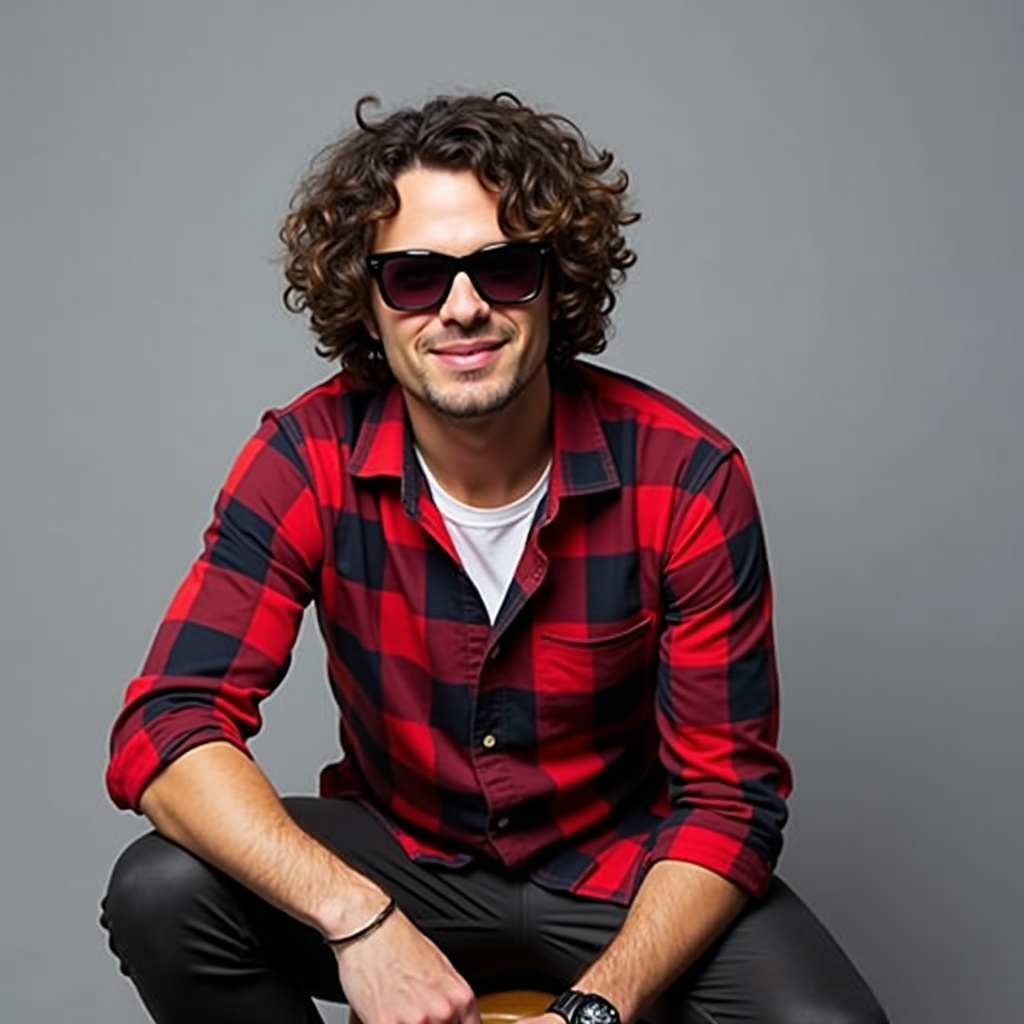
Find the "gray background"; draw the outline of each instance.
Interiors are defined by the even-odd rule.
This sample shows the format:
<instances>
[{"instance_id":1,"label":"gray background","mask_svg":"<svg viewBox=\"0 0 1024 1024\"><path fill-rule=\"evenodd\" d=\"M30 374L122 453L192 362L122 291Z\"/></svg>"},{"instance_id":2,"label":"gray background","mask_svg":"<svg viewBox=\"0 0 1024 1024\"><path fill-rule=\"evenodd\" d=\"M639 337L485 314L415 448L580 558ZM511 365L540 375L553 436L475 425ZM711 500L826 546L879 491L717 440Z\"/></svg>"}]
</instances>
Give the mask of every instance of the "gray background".
<instances>
[{"instance_id":1,"label":"gray background","mask_svg":"<svg viewBox=\"0 0 1024 1024\"><path fill-rule=\"evenodd\" d=\"M444 89L512 87L530 101L568 113L630 169L645 218L632 235L642 258L628 283L607 363L663 384L737 438L751 459L765 515L777 589L785 746L798 777L782 870L827 921L900 1023L1019 1019L1024 993L1021 689L1024 324L1024 7L1019 3L581 3L7 3L0 14L2 578L2 1019L138 1022L144 1015L101 942L94 908L114 854L142 825L108 805L101 786L107 729L169 595L194 554L217 484L263 407L283 403L331 370L313 356L303 324L280 309L275 233L294 183L314 151L349 123L354 99L373 90L392 105ZM307 629L289 685L270 705L256 752L283 790L307 790L335 746L316 635Z\"/></svg>"}]
</instances>

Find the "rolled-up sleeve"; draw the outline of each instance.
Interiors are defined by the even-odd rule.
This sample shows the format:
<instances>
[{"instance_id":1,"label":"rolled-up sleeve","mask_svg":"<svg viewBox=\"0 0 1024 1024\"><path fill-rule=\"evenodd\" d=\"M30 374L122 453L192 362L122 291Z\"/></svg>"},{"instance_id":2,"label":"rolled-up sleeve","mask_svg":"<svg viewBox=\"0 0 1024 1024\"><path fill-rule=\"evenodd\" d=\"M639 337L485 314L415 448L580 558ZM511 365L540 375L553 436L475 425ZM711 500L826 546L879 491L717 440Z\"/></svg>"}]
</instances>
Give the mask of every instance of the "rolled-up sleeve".
<instances>
[{"instance_id":1,"label":"rolled-up sleeve","mask_svg":"<svg viewBox=\"0 0 1024 1024\"><path fill-rule=\"evenodd\" d=\"M653 838L646 866L662 858L689 861L715 871L756 897L764 891L780 851L791 779L789 766L776 747L778 728L778 690L772 626L772 598L763 530L747 468L734 449L702 467L690 467L683 482L662 573L667 623L660 642L656 713L660 737L660 758L667 772L672 810Z\"/></svg>"},{"instance_id":2,"label":"rolled-up sleeve","mask_svg":"<svg viewBox=\"0 0 1024 1024\"><path fill-rule=\"evenodd\" d=\"M106 782L115 804L138 811L140 795L155 775L179 756L204 743L223 740L248 753L247 741L261 726L259 704L284 678L305 607L311 600L323 546L322 530L309 476L304 467L300 439L290 435L276 414L269 413L237 458L216 500L212 521L205 532L202 551L175 594L159 626L139 676L130 683L112 731Z\"/></svg>"}]
</instances>

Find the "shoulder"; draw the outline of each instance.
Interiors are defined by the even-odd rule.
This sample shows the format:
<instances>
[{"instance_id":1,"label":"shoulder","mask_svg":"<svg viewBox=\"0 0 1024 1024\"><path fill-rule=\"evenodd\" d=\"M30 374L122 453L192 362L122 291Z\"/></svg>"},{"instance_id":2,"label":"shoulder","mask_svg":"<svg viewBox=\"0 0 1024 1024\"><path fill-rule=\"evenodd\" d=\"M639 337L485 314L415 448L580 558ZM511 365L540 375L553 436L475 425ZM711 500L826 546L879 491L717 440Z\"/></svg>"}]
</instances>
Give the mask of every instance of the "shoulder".
<instances>
[{"instance_id":1,"label":"shoulder","mask_svg":"<svg viewBox=\"0 0 1024 1024\"><path fill-rule=\"evenodd\" d=\"M700 439L725 452L736 446L728 436L679 399L640 379L617 371L587 363L579 362L577 367L581 380L594 401L599 415L603 417L633 420L647 428L674 431L685 437Z\"/></svg>"},{"instance_id":2,"label":"shoulder","mask_svg":"<svg viewBox=\"0 0 1024 1024\"><path fill-rule=\"evenodd\" d=\"M318 492L334 493L337 489L336 483L349 459L361 426L374 399L374 394L355 388L347 373L339 372L315 385L285 404L265 410L260 418L259 425L239 459L242 470L253 464L276 476L279 468L286 464Z\"/></svg>"},{"instance_id":3,"label":"shoulder","mask_svg":"<svg viewBox=\"0 0 1024 1024\"><path fill-rule=\"evenodd\" d=\"M326 445L335 449L350 449L354 444L360 428L375 397L374 393L357 388L348 373L338 372L304 392L284 405L266 410L261 417L261 431L280 434L297 449L304 450Z\"/></svg>"},{"instance_id":4,"label":"shoulder","mask_svg":"<svg viewBox=\"0 0 1024 1024\"><path fill-rule=\"evenodd\" d=\"M685 477L689 489L711 475L717 467L740 453L732 439L679 399L640 379L590 363L578 362L576 368L580 384L589 396L609 444L621 468L624 460L636 459L635 474L641 479L653 473L657 477Z\"/></svg>"}]
</instances>

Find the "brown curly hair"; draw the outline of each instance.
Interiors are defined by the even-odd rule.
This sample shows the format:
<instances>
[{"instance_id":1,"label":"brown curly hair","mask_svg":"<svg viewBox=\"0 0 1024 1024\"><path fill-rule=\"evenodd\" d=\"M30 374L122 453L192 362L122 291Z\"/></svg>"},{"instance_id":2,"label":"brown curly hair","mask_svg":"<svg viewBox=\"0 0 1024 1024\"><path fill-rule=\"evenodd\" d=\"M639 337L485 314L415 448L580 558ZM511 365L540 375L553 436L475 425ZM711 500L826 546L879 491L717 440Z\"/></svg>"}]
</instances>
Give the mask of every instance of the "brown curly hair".
<instances>
[{"instance_id":1,"label":"brown curly hair","mask_svg":"<svg viewBox=\"0 0 1024 1024\"><path fill-rule=\"evenodd\" d=\"M640 217L625 207L629 176L622 170L609 174L615 157L607 150L595 150L571 121L558 115L537 112L506 91L494 96L440 96L417 108L403 108L378 121L367 120L365 108L380 101L364 95L355 106L356 129L319 153L295 194L279 236L284 245L285 305L292 312L308 311L319 355L340 361L362 388L379 389L393 380L381 347L369 334L363 321L371 315L371 279L363 261L373 248L377 222L395 215L400 206L394 180L403 172L417 166L474 172L479 180L499 191L498 216L502 232L512 240L543 240L554 252L553 309L559 311L551 329L549 359L562 365L581 353L596 354L604 349L617 287L636 258L621 231Z\"/></svg>"}]
</instances>

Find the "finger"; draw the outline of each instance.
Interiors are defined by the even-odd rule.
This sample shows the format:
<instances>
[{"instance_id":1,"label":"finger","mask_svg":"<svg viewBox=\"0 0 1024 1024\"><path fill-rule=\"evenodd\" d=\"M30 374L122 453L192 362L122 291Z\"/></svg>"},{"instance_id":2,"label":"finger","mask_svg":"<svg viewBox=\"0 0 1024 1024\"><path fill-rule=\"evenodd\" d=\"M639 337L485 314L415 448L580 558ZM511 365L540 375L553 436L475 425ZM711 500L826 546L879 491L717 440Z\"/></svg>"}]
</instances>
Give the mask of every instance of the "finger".
<instances>
[{"instance_id":1,"label":"finger","mask_svg":"<svg viewBox=\"0 0 1024 1024\"><path fill-rule=\"evenodd\" d=\"M463 1024L482 1024L480 1015L476 1000L474 996L468 1005L465 1012L462 1017Z\"/></svg>"}]
</instances>

